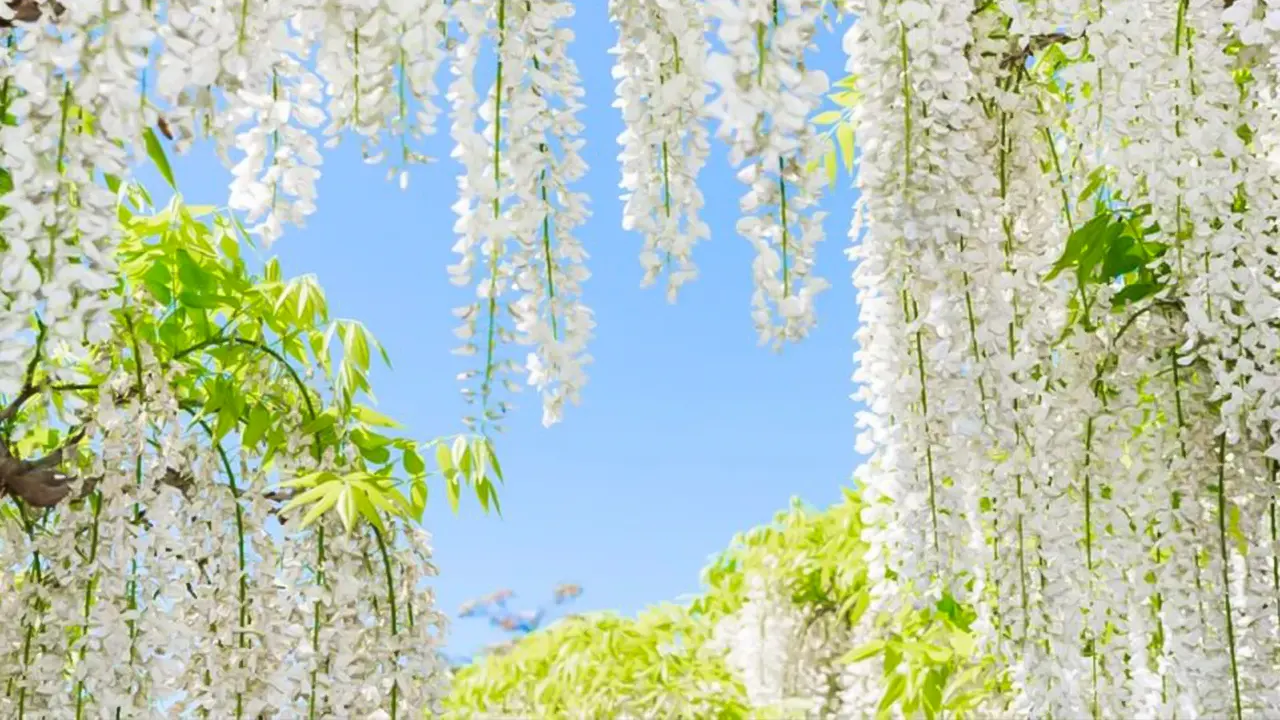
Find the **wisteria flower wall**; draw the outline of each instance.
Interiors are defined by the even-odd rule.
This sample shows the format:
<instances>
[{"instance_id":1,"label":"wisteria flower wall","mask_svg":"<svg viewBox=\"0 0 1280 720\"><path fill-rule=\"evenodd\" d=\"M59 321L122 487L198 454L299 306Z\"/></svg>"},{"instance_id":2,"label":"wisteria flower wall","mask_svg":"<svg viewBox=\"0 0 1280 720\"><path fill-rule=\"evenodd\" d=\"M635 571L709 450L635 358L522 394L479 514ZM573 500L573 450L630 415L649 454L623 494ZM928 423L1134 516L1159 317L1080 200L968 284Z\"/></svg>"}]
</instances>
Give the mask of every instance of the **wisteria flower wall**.
<instances>
[{"instance_id":1,"label":"wisteria flower wall","mask_svg":"<svg viewBox=\"0 0 1280 720\"><path fill-rule=\"evenodd\" d=\"M872 558L883 570L882 600L890 606L944 593L977 603L991 651L1007 659L1019 714L1080 717L1255 717L1275 706L1277 566L1270 518L1276 492L1271 423L1275 306L1272 240L1277 232L1271 142L1277 109L1271 9L1205 2L1073 4L988 3L973 7L910 1L852 4L858 19L844 40L865 101L855 111L861 148L857 283L863 304L858 377L864 402L862 449L872 455L858 477L875 503Z\"/></svg>"},{"instance_id":2,"label":"wisteria flower wall","mask_svg":"<svg viewBox=\"0 0 1280 720\"><path fill-rule=\"evenodd\" d=\"M859 148L851 254L859 297L857 396L869 574L878 613L954 600L974 608L982 645L1008 672L1013 713L1058 717L1248 717L1280 705L1280 538L1276 502L1280 479L1280 220L1280 8L1263 0L978 1L610 0L623 223L638 243L641 283L663 282L670 299L697 276L699 247L739 234L752 246L750 316L761 341L779 348L812 332L829 270L815 267L828 202L843 202L815 169L832 150L813 123L832 82L809 62L819 43L841 42L848 57L849 131ZM0 393L18 395L43 342L49 383L79 383L75 371L118 333L131 296L121 288L119 190L136 158L211 141L232 172L229 205L257 237L271 243L314 211L323 148L352 141L410 191L421 140L446 123L458 172L451 278L470 298L455 311L472 430L487 437L501 428L516 392L531 385L549 426L585 393L595 319L587 303L590 247L581 235L593 201L583 193L583 89L573 52L570 0L292 0L274 3L117 0L93 4L21 0L0 5L6 48L0 68L0 151L9 189L0 198ZM6 609L4 702L22 712L84 715L89 707L158 714L156 687L183 687L174 707L250 713L320 703L353 714L430 705L429 598L412 610L418 583L386 571L423 542L403 527L320 542L317 528L277 544L261 538L274 506L250 499L269 474L253 457L181 439L143 446L182 424L161 365L111 379L121 387L82 421L93 446L94 502L58 509L53 527L5 526L6 566L27 568L5 586ZM711 235L697 182L718 138L741 185L737 224ZM299 477L331 470L343 456L309 452L301 431L283 462ZM206 485L240 484L184 504L163 478L176 465ZM752 620L772 624L774 600L763 587ZM778 667L756 669L764 695L776 694ZM204 534L176 533L188 512L206 527ZM175 627L208 628L165 643ZM843 38L826 30L834 16L845 18ZM150 530L135 530L143 506Z\"/></svg>"}]
</instances>

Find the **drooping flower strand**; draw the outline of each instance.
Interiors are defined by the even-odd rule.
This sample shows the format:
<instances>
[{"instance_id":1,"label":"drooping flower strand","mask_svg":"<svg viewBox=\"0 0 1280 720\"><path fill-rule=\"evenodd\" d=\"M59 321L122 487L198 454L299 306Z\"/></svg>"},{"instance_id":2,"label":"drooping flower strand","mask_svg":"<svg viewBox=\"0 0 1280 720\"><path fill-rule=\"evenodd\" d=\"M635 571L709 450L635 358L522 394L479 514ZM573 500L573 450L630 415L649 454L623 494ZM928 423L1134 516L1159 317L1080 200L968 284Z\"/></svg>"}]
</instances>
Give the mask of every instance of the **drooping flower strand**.
<instances>
[{"instance_id":1,"label":"drooping flower strand","mask_svg":"<svg viewBox=\"0 0 1280 720\"><path fill-rule=\"evenodd\" d=\"M511 363L497 356L498 344L510 340L510 332L504 327L499 297L509 283L509 269L502 258L509 231L504 209L512 192L508 171L503 170L504 123L511 89L519 85L510 77L521 69L520 38L506 32L508 4L517 0L469 0L453 4L452 14L464 39L455 48L451 71L455 78L449 91L452 108L451 133L455 143L453 157L461 162L464 172L458 177L459 198L453 207L459 217L453 228L460 236L453 249L461 258L448 269L453 283L462 287L472 282L478 254L484 260L485 275L476 282L475 301L453 311L462 322L455 333L463 343L455 352L466 357L478 355L483 344L483 367L464 372L459 378L467 382L479 377L479 388L463 387L468 401L479 405L477 415L466 417L467 426L484 431L494 428L507 409L505 401L493 404L494 380L504 380L510 390L515 387L502 371L511 369ZM478 94L475 75L476 61L486 40L493 42L497 56L494 84L482 100Z\"/></svg>"},{"instance_id":2,"label":"drooping flower strand","mask_svg":"<svg viewBox=\"0 0 1280 720\"><path fill-rule=\"evenodd\" d=\"M5 240L0 255L0 339L0 392L16 394L32 347L26 328L31 312L40 306L52 340L61 343L72 356L82 353L86 342L99 341L110 334L110 313L116 300L103 292L115 286L115 194L95 181L95 175L127 176L132 140L138 137L139 114L134 68L115 59L134 56L147 44L147 19L126 14L106 20L103 8L67 8L60 21L65 37L44 32L11 30L0 73L6 121L0 129L0 149L11 188L0 197L5 212L0 228ZM123 148L112 140L126 139Z\"/></svg>"},{"instance_id":3,"label":"drooping flower strand","mask_svg":"<svg viewBox=\"0 0 1280 720\"><path fill-rule=\"evenodd\" d=\"M1275 305L1266 240L1276 229L1254 209L1272 206L1274 178L1265 177L1262 144L1274 133L1266 68L1254 53L1229 48L1234 25L1254 43L1266 36L1255 5L1236 10L1225 27L1217 5L1177 2L1156 10L1121 0L1103 12L1076 3L1032 8L1012 2L983 5L965 29L942 9L915 2L854 7L859 20L847 41L865 98L855 117L864 147L860 214L868 226L859 249L863 313L879 327L862 329L860 377L871 391L862 448L875 453L860 477L871 500L873 560L897 576L880 594L935 588L938 569L912 557L964 558L942 572L995 583L989 593L991 644L1010 658L1016 712L1075 716L1244 715L1274 704L1273 613L1258 613L1278 587L1270 527L1269 396L1272 356L1263 318ZM982 416L982 434L999 448L982 457L965 430L964 417ZM963 118L963 102L980 97L988 120ZM953 31L967 50L944 59ZM983 535L991 551L966 554ZM978 91L964 92L967 65ZM969 244L987 234L999 242ZM941 228L923 234L913 223ZM974 166L998 169L985 178Z\"/></svg>"},{"instance_id":4,"label":"drooping flower strand","mask_svg":"<svg viewBox=\"0 0 1280 720\"><path fill-rule=\"evenodd\" d=\"M723 51L713 51L707 61L707 75L718 92L707 112L721 123L717 134L730 145L730 162L739 169L738 178L751 187L740 203L743 214L737 230L754 245L757 255L753 265L753 321L763 343L780 344L804 337L815 323L814 298L829 285L812 273L817 244L823 237L822 220L826 213L813 209L823 180L819 174L806 172L810 161L821 157L826 146L807 120L829 86L825 73L805 67L805 57L810 48L824 4L818 0L727 0L709 5L707 13L714 20Z\"/></svg>"},{"instance_id":5,"label":"drooping flower strand","mask_svg":"<svg viewBox=\"0 0 1280 720\"><path fill-rule=\"evenodd\" d=\"M693 245L710 236L710 228L698 217L704 200L696 180L709 152L708 130L702 120L709 91L705 73L707 46L702 13L697 3L686 0L668 3L638 3L625 0L610 0L610 16L618 31L618 42L611 51L616 57L613 74L617 81L615 107L620 109L626 127L618 139L622 149L618 157L622 167L623 227L641 232L645 242L639 258L644 272L642 285L650 285L665 271L667 275L667 298L674 302L680 287L696 277L697 270L692 258Z\"/></svg>"},{"instance_id":6,"label":"drooping flower strand","mask_svg":"<svg viewBox=\"0 0 1280 720\"><path fill-rule=\"evenodd\" d=\"M461 236L454 249L463 257L450 270L455 285L470 283L477 253L484 257L487 273L476 285L477 301L454 312L463 321L456 333L464 342L460 354L484 354L483 367L462 374L463 381L479 379L479 388L465 387L463 393L479 406L479 415L466 420L482 432L497 431L509 405L498 397L497 382L511 394L520 388L513 378L520 369L503 347L518 343L536 347L526 362L527 379L543 393L544 424L557 421L566 400L575 401L584 382L585 346L594 324L589 311L578 300L581 283L589 276L582 264L587 256L572 234L586 218L586 196L569 188L587 169L579 154L582 143L576 114L581 94L576 69L565 51L572 34L562 24L573 8L560 0L500 0L455 4L455 17L466 38L455 54L452 86L454 154L463 164L455 229ZM497 58L493 88L482 102L474 88L475 57L485 40L493 42ZM521 294L509 304L504 298L513 289ZM478 130L477 120L488 124Z\"/></svg>"},{"instance_id":7,"label":"drooping flower strand","mask_svg":"<svg viewBox=\"0 0 1280 720\"><path fill-rule=\"evenodd\" d=\"M586 195L569 187L583 176L586 166L580 155L582 126L575 116L581 105L582 88L576 67L566 52L573 33L563 25L573 13L573 4L559 0L524 1L522 10L509 16L509 30L520 33L529 44L528 92L513 96L513 116L528 119L512 127L510 163L517 187L533 189L534 202L521 205L512 215L518 241L512 259L515 287L520 293L511 308L518 343L534 347L525 364L529 384L537 387L543 399L543 423L548 426L560 420L566 400L576 403L586 379L584 367L591 359L584 353L594 325L590 310L580 301L582 283L590 276L584 264L587 254L573 233L587 218ZM531 157L523 154L534 148L537 154ZM531 193L523 189L522 199Z\"/></svg>"},{"instance_id":8,"label":"drooping flower strand","mask_svg":"<svg viewBox=\"0 0 1280 720\"><path fill-rule=\"evenodd\" d=\"M386 159L384 132L396 143L388 173L399 176L400 186L407 187L409 168L427 160L413 146L414 142L433 132L437 115L435 75L445 55L448 4L442 0L416 0L392 4L359 4L333 11L320 9L314 14L320 39L317 67L320 75L330 81L329 125L326 132L336 144L344 131L351 129L362 138L365 161L378 164Z\"/></svg>"}]
</instances>

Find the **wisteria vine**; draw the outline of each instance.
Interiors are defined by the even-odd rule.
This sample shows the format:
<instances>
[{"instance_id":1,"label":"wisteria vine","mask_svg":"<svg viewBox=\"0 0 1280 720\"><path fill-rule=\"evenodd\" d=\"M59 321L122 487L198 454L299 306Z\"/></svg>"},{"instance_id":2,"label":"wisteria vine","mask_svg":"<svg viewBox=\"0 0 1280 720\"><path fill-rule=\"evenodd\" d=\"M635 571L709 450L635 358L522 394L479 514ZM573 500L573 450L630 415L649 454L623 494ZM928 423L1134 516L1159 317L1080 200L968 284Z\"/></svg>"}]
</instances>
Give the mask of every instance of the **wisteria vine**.
<instances>
[{"instance_id":1,"label":"wisteria vine","mask_svg":"<svg viewBox=\"0 0 1280 720\"><path fill-rule=\"evenodd\" d=\"M816 246L824 238L820 163L835 168L829 137L813 127L830 80L808 63L829 18L850 18L838 137L849 163L859 139L857 219L851 231L860 309L857 363L869 581L878 613L948 598L973 606L982 646L1002 662L1014 689L1007 711L1057 717L1253 717L1280 705L1280 544L1276 519L1280 454L1280 260L1274 248L1280 204L1280 9L1271 0L943 1L922 0L611 0L624 226L640 235L643 283L665 279L669 298L696 276L695 246L710 238L696 181L718 136L745 188L736 230L754 246L752 320L763 343L799 341L816 325ZM452 280L474 296L457 311L472 429L484 437L500 430L515 391L533 385L549 425L584 391L594 317L583 301L587 252L577 235L589 214L582 181L582 83L571 55L570 0L291 0L273 3L119 0L91 4L12 0L0 5L1 55L0 377L6 490L23 500L4 529L6 618L4 702L20 715L50 712L80 717L107 706L154 714L157 688L184 687L183 707L248 715L301 702L309 715L366 708L376 694L393 716L418 701L414 641L432 613L391 556L421 543L399 523L383 526L382 482L348 475L352 464L376 447L308 444L337 418L295 403L284 426L295 429L270 471L253 452L220 441L254 416L184 418L181 360L155 350L161 335L130 339L131 323L192 301L176 291L139 310L122 243L134 231L118 208L134 160L150 155L172 182L163 149L209 140L231 168L230 209L267 243L314 211L322 148L352 137L402 184L444 111L459 167ZM276 504L257 498L271 472L291 473L310 516L305 542L275 545L262 538ZM95 377L63 435L25 436L18 411L36 395L47 405ZM450 487L492 462L486 446L461 443L436 453ZM284 344L238 371L274 383L299 347ZM344 423L368 381L348 369L333 376ZM751 622L773 623L774 589L759 587ZM331 679L368 676L374 666L393 669L376 692ZM80 447L76 478L101 478L70 502L71 446ZM331 510L365 522L365 535L340 532ZM343 349L368 358L368 342L346 327ZM161 647L177 625L209 630ZM206 534L177 533L191 507ZM276 634L246 635L245 627L282 619ZM189 292L201 275L165 267ZM218 491L186 497L176 478ZM208 588L225 588L230 605L208 602ZM316 314L295 296L297 321ZM264 345L265 334L224 341Z\"/></svg>"}]
</instances>

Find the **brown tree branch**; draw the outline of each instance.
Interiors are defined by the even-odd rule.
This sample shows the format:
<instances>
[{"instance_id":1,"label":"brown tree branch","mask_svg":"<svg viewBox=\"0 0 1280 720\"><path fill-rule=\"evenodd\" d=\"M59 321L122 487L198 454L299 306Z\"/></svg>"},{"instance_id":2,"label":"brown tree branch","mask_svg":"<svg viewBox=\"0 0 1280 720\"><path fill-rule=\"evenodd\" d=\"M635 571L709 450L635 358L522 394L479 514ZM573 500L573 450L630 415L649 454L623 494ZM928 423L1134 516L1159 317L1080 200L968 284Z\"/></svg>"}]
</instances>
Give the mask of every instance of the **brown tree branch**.
<instances>
[{"instance_id":1,"label":"brown tree branch","mask_svg":"<svg viewBox=\"0 0 1280 720\"><path fill-rule=\"evenodd\" d=\"M1002 69L1013 70L1024 64L1031 57L1042 50L1055 44L1068 42L1083 38L1065 34L1065 33L1056 32L1047 34L1031 36L1026 47L1014 51L1005 57L1001 64Z\"/></svg>"},{"instance_id":2,"label":"brown tree branch","mask_svg":"<svg viewBox=\"0 0 1280 720\"><path fill-rule=\"evenodd\" d=\"M0 16L0 28L9 28L14 27L15 23L31 23L40 19L42 15L42 3L38 0L7 0L7 4L14 14L13 19L6 19ZM54 0L45 4L53 11L53 16L55 20L62 14L65 8L62 4Z\"/></svg>"}]
</instances>

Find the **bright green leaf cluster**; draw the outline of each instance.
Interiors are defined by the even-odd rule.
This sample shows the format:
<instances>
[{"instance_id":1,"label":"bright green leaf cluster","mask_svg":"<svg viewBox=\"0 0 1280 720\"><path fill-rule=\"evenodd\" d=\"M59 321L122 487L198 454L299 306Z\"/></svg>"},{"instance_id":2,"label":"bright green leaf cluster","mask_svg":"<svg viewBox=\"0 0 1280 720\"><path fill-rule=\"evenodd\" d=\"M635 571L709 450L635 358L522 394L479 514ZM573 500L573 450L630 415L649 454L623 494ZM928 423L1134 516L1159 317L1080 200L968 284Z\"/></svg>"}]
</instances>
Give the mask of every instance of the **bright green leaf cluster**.
<instances>
[{"instance_id":1,"label":"bright green leaf cluster","mask_svg":"<svg viewBox=\"0 0 1280 720\"><path fill-rule=\"evenodd\" d=\"M1163 288L1168 276L1168 265L1158 262L1168 249L1168 245L1152 239L1160 230L1158 223L1142 224L1150 214L1150 206L1129 210L1105 210L1078 228L1070 234L1063 252L1046 279L1052 279L1065 270L1073 270L1083 293L1091 285L1117 283L1121 285L1110 302L1115 310L1150 297Z\"/></svg>"},{"instance_id":2,"label":"bright green leaf cluster","mask_svg":"<svg viewBox=\"0 0 1280 720\"><path fill-rule=\"evenodd\" d=\"M771 707L751 707L742 684L711 641L716 625L745 606L750 578L761 577L770 588L781 589L808 618L835 617L845 629L864 626L870 601L861 519L862 504L857 492L847 491L844 501L820 513L796 503L771 523L742 534L703 571L705 591L688 605L659 605L630 620L607 614L568 618L520 639L500 654L492 654L458 672L448 704L452 717L634 717L755 718L806 717L794 702ZM971 627L973 611L947 598L935 607L871 619L878 640L847 653L837 661L883 677L880 713L884 716L972 718L1003 691L993 661L979 652Z\"/></svg>"},{"instance_id":3,"label":"bright green leaf cluster","mask_svg":"<svg viewBox=\"0 0 1280 720\"><path fill-rule=\"evenodd\" d=\"M827 150L820 158L812 159L807 167L808 172L816 172L820 165L824 168L829 186L834 187L839 174L839 169L842 165L846 173L852 174L856 147L852 110L860 100L860 94L856 89L857 76L850 75L835 83L835 88L828 97L839 109L823 111L811 119L814 124L825 129L824 134L827 144Z\"/></svg>"},{"instance_id":4,"label":"bright green leaf cluster","mask_svg":"<svg viewBox=\"0 0 1280 720\"><path fill-rule=\"evenodd\" d=\"M117 216L123 232L117 253L125 302L115 317L120 334L94 348L94 357L81 368L89 381L52 392L47 403L30 403L14 424L23 428L14 441L21 456L39 456L63 445L71 417L64 412L70 396L94 404L104 379L90 368L111 367L139 376L159 364L181 408L220 451L234 446L247 450L265 471L272 472L275 458L304 436L319 468L321 458L334 458L324 471L285 480L281 487L288 501L281 512L303 512L304 526L333 511L349 529L362 520L382 530L386 518L422 519L428 496L427 478L439 475L456 510L463 485L473 488L483 508L498 507L496 485L502 482L501 468L488 439L460 436L423 443L395 434L397 423L374 409L369 378L374 353L389 365L386 351L365 326L353 320L331 319L326 297L315 276L283 278L278 261L246 258L256 247L235 215L215 207L186 205L179 194L159 208L143 187L106 178L120 197ZM168 182L174 182L163 148L152 133L147 140L148 153Z\"/></svg>"}]
</instances>

